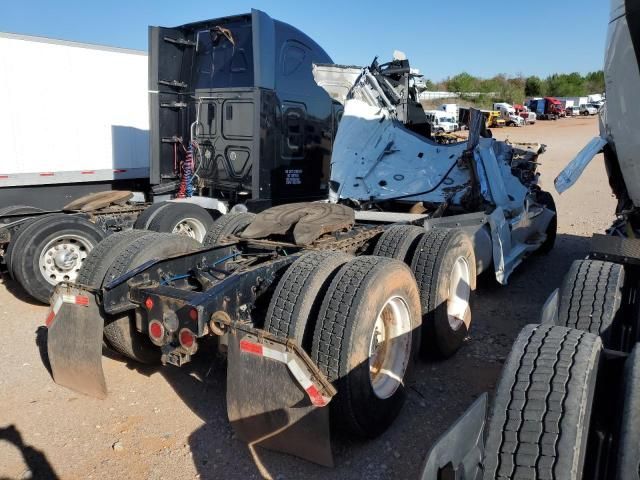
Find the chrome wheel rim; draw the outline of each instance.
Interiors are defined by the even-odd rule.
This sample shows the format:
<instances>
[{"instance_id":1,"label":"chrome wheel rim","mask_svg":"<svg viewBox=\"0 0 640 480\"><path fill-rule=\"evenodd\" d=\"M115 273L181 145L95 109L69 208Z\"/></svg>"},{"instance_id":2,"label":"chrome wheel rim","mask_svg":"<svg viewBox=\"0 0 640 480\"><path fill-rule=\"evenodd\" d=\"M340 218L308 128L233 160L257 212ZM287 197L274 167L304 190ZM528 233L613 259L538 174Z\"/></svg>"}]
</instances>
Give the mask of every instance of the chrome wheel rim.
<instances>
[{"instance_id":1,"label":"chrome wheel rim","mask_svg":"<svg viewBox=\"0 0 640 480\"><path fill-rule=\"evenodd\" d=\"M466 258L461 256L454 262L450 278L449 294L447 300L447 315L450 326L455 330L459 328L462 321L468 330L471 319L469 314L470 312L470 306L469 302L471 293L470 280L470 270L468 262Z\"/></svg>"},{"instance_id":2,"label":"chrome wheel rim","mask_svg":"<svg viewBox=\"0 0 640 480\"><path fill-rule=\"evenodd\" d=\"M82 264L94 246L89 240L84 237L77 235L65 234L54 238L47 243L43 249L39 257L39 268L41 273L47 282L52 285L56 285L62 281L75 282Z\"/></svg>"},{"instance_id":3,"label":"chrome wheel rim","mask_svg":"<svg viewBox=\"0 0 640 480\"><path fill-rule=\"evenodd\" d=\"M175 225L172 231L174 233L192 238L198 241L198 242L202 242L206 234L206 228L204 224L199 220L194 218L185 218Z\"/></svg>"},{"instance_id":4,"label":"chrome wheel rim","mask_svg":"<svg viewBox=\"0 0 640 480\"><path fill-rule=\"evenodd\" d=\"M382 399L390 398L403 382L404 375L410 358L411 350L411 319L409 309L406 303L401 297L395 296L387 300L377 316L369 346L369 374L371 386L376 396Z\"/></svg>"}]
</instances>

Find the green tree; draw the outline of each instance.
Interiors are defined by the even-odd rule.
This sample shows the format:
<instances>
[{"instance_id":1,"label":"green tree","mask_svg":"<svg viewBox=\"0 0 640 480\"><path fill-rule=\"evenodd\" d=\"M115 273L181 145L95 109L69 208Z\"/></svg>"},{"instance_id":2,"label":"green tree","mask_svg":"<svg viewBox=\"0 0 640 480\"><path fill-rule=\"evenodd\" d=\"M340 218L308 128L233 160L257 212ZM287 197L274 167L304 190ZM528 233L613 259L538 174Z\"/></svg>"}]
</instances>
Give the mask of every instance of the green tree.
<instances>
[{"instance_id":1,"label":"green tree","mask_svg":"<svg viewBox=\"0 0 640 480\"><path fill-rule=\"evenodd\" d=\"M604 72L601 70L594 72L589 72L585 77L585 87L588 93L601 93L605 91L605 79Z\"/></svg>"},{"instance_id":2,"label":"green tree","mask_svg":"<svg viewBox=\"0 0 640 480\"><path fill-rule=\"evenodd\" d=\"M478 84L478 79L466 72L464 72L450 78L445 81L448 91L455 92L472 92L477 90Z\"/></svg>"},{"instance_id":3,"label":"green tree","mask_svg":"<svg viewBox=\"0 0 640 480\"><path fill-rule=\"evenodd\" d=\"M538 97L543 95L543 82L539 77L535 76L531 76L526 79L524 88L525 96L530 97Z\"/></svg>"}]
</instances>

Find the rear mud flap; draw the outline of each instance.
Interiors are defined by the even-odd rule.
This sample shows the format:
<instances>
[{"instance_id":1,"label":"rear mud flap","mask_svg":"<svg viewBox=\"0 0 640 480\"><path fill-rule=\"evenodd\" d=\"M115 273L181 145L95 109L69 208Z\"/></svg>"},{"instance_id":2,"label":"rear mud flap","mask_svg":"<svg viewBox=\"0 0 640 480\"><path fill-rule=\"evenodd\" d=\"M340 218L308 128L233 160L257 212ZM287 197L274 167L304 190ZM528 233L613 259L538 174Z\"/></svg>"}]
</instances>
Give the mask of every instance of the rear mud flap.
<instances>
[{"instance_id":1,"label":"rear mud flap","mask_svg":"<svg viewBox=\"0 0 640 480\"><path fill-rule=\"evenodd\" d=\"M480 480L482 476L482 462L484 454L484 430L485 426L488 400L488 395L484 392L455 423L449 430L438 439L427 455L420 480L436 480L453 479Z\"/></svg>"},{"instance_id":2,"label":"rear mud flap","mask_svg":"<svg viewBox=\"0 0 640 480\"><path fill-rule=\"evenodd\" d=\"M47 344L48 355L54 380L58 384L84 394L102 399L106 397L107 391L102 365L102 343L104 323L94 293L70 285L60 284L56 288L52 297L51 308L46 321L48 329Z\"/></svg>"},{"instance_id":3,"label":"rear mud flap","mask_svg":"<svg viewBox=\"0 0 640 480\"><path fill-rule=\"evenodd\" d=\"M229 333L227 384L227 404L228 416L237 436L248 443L251 449L256 445L271 450L287 453L324 466L334 466L330 442L329 413L328 402L335 391L327 381L313 372L313 364L305 354L297 349L293 350L281 340L276 343L236 330Z\"/></svg>"}]
</instances>

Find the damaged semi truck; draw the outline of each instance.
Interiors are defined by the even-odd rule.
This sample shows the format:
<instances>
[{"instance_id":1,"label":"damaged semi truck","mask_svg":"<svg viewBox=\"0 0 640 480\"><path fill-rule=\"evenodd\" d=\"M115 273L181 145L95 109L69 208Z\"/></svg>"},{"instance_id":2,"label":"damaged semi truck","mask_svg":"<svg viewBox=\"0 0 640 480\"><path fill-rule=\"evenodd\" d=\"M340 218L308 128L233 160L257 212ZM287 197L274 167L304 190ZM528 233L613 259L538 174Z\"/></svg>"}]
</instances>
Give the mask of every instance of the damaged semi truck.
<instances>
[{"instance_id":1,"label":"damaged semi truck","mask_svg":"<svg viewBox=\"0 0 640 480\"><path fill-rule=\"evenodd\" d=\"M172 28L149 27L149 59L141 52L15 35L0 36L0 58L21 75L9 78L0 96L7 107L0 122L14 162L0 170L0 254L9 274L36 300L47 303L56 283L75 280L90 251L109 234L134 228L179 233L201 242L215 219L233 209L255 211L282 203L323 199L327 197L331 148L342 108L313 82L311 63L332 61L318 44L295 28L256 10L248 14L210 20ZM39 86L42 63L52 64L48 74L56 92L76 84L76 94L93 99L96 89L104 92L89 111L82 102L71 102L62 113ZM33 136L23 113L44 109L51 133ZM23 80L35 83L29 96L22 95ZM74 124L75 142L69 142L68 124ZM26 149L13 138L28 138L30 148Z\"/></svg>"},{"instance_id":2,"label":"damaged semi truck","mask_svg":"<svg viewBox=\"0 0 640 480\"><path fill-rule=\"evenodd\" d=\"M65 282L56 286L48 319L47 350L56 383L101 398L108 394L101 362L103 344L134 361L182 366L196 355L212 355L206 339L213 339L218 352L227 356L227 411L238 437L252 444L286 452L325 465L331 464L330 423L351 435L368 438L381 434L397 418L405 397L406 381L417 353L449 357L465 342L471 322L471 298L479 272L488 271L502 283L528 254L551 248L555 238L555 213L550 196L538 187L537 159L543 147L522 148L488 138L481 112L473 111L469 142L443 146L429 139L431 130L411 84L410 66L404 58L382 65L375 62L365 69L326 64L315 65L314 79L345 107L333 148L328 202L302 202L271 207L258 213L232 212L218 219L200 245L165 234L133 231L113 234L92 250L75 283Z\"/></svg>"},{"instance_id":3,"label":"damaged semi truck","mask_svg":"<svg viewBox=\"0 0 640 480\"><path fill-rule=\"evenodd\" d=\"M600 112L600 135L588 143L555 180L556 189L560 194L573 185L590 162L602 153L610 186L618 201L616 219L605 234L594 234L587 258L574 261L558 289L553 292L543 308L540 324L526 326L519 335L505 364L496 390L491 418L487 417L487 396L483 394L433 447L427 458L422 478L426 480L450 478L481 479L506 479L539 478L579 480L603 479L630 480L640 479L640 337L638 289L640 258L640 173L639 150L637 94L640 88L640 0L612 0L604 64L607 100Z\"/></svg>"}]
</instances>

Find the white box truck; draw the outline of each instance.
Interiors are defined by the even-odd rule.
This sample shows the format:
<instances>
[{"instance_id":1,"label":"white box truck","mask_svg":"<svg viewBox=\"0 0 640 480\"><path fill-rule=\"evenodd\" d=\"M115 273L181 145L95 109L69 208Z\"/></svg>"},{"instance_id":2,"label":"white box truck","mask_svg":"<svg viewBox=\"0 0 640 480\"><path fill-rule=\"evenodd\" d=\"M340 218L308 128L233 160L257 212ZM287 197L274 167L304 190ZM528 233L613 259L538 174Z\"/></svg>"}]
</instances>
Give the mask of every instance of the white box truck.
<instances>
[{"instance_id":1,"label":"white box truck","mask_svg":"<svg viewBox=\"0 0 640 480\"><path fill-rule=\"evenodd\" d=\"M25 202L25 187L29 187L29 205L47 209L58 208L77 196L106 189L140 187L135 180L147 181L149 174L148 61L146 52L6 33L0 33L0 70L6 73L0 76L0 142L3 151L0 167L0 206Z\"/></svg>"}]
</instances>

